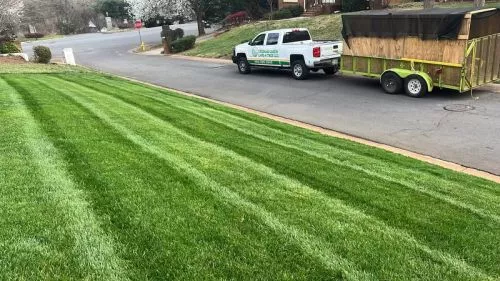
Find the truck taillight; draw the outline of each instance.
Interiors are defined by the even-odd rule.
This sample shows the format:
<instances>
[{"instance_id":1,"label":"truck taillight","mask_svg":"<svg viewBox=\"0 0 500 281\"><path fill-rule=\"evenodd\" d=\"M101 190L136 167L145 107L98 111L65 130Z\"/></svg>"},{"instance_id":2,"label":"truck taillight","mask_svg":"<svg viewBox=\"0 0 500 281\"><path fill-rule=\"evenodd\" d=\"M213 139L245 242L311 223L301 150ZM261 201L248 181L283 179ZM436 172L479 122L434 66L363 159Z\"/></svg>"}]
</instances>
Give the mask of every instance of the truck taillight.
<instances>
[{"instance_id":1,"label":"truck taillight","mask_svg":"<svg viewBox=\"0 0 500 281\"><path fill-rule=\"evenodd\" d=\"M313 57L320 57L321 55L321 51L320 47L314 47L313 50Z\"/></svg>"}]
</instances>

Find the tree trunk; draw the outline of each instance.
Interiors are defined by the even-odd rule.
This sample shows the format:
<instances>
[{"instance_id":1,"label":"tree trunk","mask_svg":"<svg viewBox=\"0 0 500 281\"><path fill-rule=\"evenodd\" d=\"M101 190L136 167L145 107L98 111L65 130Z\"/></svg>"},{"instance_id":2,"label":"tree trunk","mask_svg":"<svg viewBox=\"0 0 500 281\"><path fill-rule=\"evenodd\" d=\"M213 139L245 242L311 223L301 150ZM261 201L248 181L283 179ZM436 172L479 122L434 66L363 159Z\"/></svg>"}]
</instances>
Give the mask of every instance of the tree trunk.
<instances>
[{"instance_id":1,"label":"tree trunk","mask_svg":"<svg viewBox=\"0 0 500 281\"><path fill-rule=\"evenodd\" d=\"M202 12L198 10L196 13L196 16L199 36L205 35L205 30L203 21L203 17Z\"/></svg>"},{"instance_id":2,"label":"tree trunk","mask_svg":"<svg viewBox=\"0 0 500 281\"><path fill-rule=\"evenodd\" d=\"M433 8L434 4L434 0L424 0L424 9L429 9Z\"/></svg>"},{"instance_id":3,"label":"tree trunk","mask_svg":"<svg viewBox=\"0 0 500 281\"><path fill-rule=\"evenodd\" d=\"M485 6L485 0L474 0L474 7L477 8L481 8Z\"/></svg>"}]
</instances>

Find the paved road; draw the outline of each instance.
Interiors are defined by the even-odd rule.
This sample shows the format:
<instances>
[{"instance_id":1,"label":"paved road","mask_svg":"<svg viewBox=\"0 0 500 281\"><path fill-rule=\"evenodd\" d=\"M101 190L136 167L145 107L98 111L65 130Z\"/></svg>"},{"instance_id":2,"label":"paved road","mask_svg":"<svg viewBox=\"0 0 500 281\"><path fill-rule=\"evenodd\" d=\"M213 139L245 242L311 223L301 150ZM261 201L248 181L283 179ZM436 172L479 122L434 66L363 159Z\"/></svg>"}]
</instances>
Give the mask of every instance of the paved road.
<instances>
[{"instance_id":1,"label":"paved road","mask_svg":"<svg viewBox=\"0 0 500 281\"><path fill-rule=\"evenodd\" d=\"M126 33L81 35L43 42L58 53L64 47L74 47L78 63L116 74L122 75L177 89L294 119L443 159L500 175L500 94L485 90L473 92L479 99L475 100L468 94L458 94L451 91L437 91L422 99L413 99L403 95L395 96L383 94L376 80L364 78L340 76L328 77L318 74L305 81L294 81L286 71L258 70L247 76L238 74L235 66L215 63L206 63L163 57L141 56L127 52L138 44L137 34L133 32ZM144 30L143 35L147 43L159 43L159 28ZM463 112L446 111L443 107L457 104L474 106L474 110ZM192 24L182 26L188 34L196 34L196 27Z\"/></svg>"}]
</instances>

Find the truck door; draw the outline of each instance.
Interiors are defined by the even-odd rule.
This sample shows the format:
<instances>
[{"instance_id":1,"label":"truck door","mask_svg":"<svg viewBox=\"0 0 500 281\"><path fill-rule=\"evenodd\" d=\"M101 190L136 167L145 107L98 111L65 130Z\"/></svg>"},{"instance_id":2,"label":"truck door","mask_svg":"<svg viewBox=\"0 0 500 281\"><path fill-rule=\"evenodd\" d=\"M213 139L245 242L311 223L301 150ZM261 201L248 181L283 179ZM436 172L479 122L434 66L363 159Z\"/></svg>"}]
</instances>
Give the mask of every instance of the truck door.
<instances>
[{"instance_id":1,"label":"truck door","mask_svg":"<svg viewBox=\"0 0 500 281\"><path fill-rule=\"evenodd\" d=\"M280 32L272 32L267 35L265 44L261 52L263 56L265 56L268 63L267 64L280 67L289 66L289 61L286 57L286 55L281 47L279 43L280 37Z\"/></svg>"},{"instance_id":2,"label":"truck door","mask_svg":"<svg viewBox=\"0 0 500 281\"><path fill-rule=\"evenodd\" d=\"M251 47L250 50L251 54L247 54L247 59L249 63L249 64L254 65L266 65L266 64L261 54L262 48L263 48L266 36L266 33L262 33L255 37L252 41Z\"/></svg>"}]
</instances>

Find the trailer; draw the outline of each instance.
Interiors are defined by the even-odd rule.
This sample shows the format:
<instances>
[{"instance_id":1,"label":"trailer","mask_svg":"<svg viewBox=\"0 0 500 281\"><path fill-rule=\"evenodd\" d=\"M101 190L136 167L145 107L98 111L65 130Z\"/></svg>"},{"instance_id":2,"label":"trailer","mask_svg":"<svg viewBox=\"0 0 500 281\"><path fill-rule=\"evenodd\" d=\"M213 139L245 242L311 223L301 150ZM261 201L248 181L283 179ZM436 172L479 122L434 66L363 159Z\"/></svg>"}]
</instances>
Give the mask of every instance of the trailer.
<instances>
[{"instance_id":1,"label":"trailer","mask_svg":"<svg viewBox=\"0 0 500 281\"><path fill-rule=\"evenodd\" d=\"M485 84L500 80L500 8L478 9L445 9L435 8L426 10L366 11L342 14L343 29L342 33L344 40L343 53L341 61L341 71L345 74L353 74L379 78L383 89L389 94L396 94L404 90L408 96L420 97L436 88L445 88L465 92Z\"/></svg>"}]
</instances>

